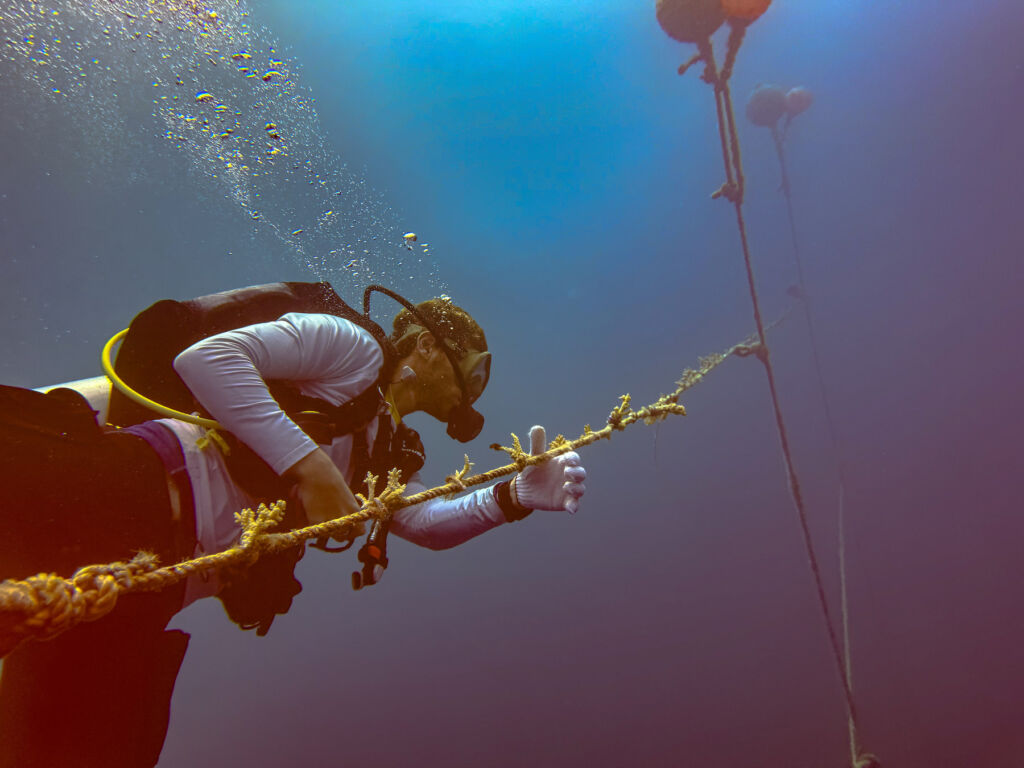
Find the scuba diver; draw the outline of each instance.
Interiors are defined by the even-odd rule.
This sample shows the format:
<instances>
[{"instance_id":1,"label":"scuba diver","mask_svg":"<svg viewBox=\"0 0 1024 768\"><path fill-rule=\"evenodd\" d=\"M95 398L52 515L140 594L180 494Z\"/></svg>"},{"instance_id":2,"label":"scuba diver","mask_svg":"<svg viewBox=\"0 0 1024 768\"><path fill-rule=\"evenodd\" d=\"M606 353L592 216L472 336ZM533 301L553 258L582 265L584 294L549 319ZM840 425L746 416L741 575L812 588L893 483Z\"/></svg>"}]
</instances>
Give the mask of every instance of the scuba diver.
<instances>
[{"instance_id":1,"label":"scuba diver","mask_svg":"<svg viewBox=\"0 0 1024 768\"><path fill-rule=\"evenodd\" d=\"M357 512L368 471L379 477L378 491L392 466L401 470L407 496L427 488L419 475L425 456L419 437L402 419L420 410L447 424L448 435L465 443L480 433L484 419L472 406L487 386L491 360L483 330L468 313L443 296L414 305L379 285L367 288L362 315L346 305L326 283L280 283L231 291L186 302L160 301L135 318L117 356L117 374L158 402L210 416L221 425L217 435L188 420L155 417L114 389L104 427L83 395L65 387L47 392L0 386L0 427L4 432L0 471L4 492L0 578L22 578L42 571L68 577L82 565L129 560L140 549L156 554L164 565L236 545L241 531L234 513L262 502L287 499L283 531ZM216 594L235 623L264 635L277 614L286 613L301 586L292 573L304 547L264 556L248 567L195 576L160 592L123 594L113 612L51 640L26 642L4 658L0 682L0 768L153 766L159 760L169 721L171 695L189 639L185 632L165 629L172 615L199 598ZM359 556L363 573L352 575L355 589L377 582L385 568L387 531L430 549L446 549L538 510L576 512L586 474L575 451L525 469L509 480L453 498L439 498L396 510L388 525L376 521ZM368 317L370 291L382 292L403 304L388 335ZM546 450L546 431L537 425L530 432L532 453ZM314 547L340 551L322 539Z\"/></svg>"}]
</instances>

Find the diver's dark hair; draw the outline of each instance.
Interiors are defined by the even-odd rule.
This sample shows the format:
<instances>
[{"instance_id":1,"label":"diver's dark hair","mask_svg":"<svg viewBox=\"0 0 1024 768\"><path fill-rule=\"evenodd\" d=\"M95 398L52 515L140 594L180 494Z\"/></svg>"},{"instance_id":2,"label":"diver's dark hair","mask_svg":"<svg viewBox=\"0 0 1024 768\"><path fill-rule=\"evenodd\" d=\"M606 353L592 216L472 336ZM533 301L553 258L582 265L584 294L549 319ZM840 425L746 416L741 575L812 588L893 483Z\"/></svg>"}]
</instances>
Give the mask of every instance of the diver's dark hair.
<instances>
[{"instance_id":1,"label":"diver's dark hair","mask_svg":"<svg viewBox=\"0 0 1024 768\"><path fill-rule=\"evenodd\" d=\"M463 351L471 349L481 352L488 350L484 331L468 312L457 306L447 297L442 296L416 304L416 309L437 326L438 330L449 338ZM404 308L394 318L391 340L395 344L399 356L406 356L413 348L419 334L405 334L411 326L423 326L412 312Z\"/></svg>"}]
</instances>

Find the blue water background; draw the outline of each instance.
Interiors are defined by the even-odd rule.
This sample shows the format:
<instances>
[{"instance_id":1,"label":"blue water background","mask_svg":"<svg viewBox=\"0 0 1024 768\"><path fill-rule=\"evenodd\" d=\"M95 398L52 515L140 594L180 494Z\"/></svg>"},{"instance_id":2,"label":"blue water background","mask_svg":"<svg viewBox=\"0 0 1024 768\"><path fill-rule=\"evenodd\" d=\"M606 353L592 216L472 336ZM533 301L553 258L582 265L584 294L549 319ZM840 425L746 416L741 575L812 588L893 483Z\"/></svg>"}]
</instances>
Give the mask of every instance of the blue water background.
<instances>
[{"instance_id":1,"label":"blue water background","mask_svg":"<svg viewBox=\"0 0 1024 768\"><path fill-rule=\"evenodd\" d=\"M298 567L305 590L264 639L235 629L214 599L191 606L173 621L193 636L178 683L161 767L250 766L840 766L848 763L845 710L784 473L763 370L754 359L732 359L683 399L690 415L629 431L585 450L588 494L577 517L541 512L451 551L432 553L395 540L385 581L356 595L347 586L355 558L311 552ZM1015 0L964 3L779 1L751 28L736 67L732 90L739 101L760 81L811 88L816 104L794 122L788 144L795 210L828 391L847 468L847 553L854 683L864 745L890 766L1008 768L1024 764L1024 606L1020 330L1024 279L1020 128L1024 114L1024 8ZM325 144L382 196L392 226L429 242L436 273L415 262L384 276L417 300L444 290L482 322L495 356L482 436L464 449L423 415L411 418L428 447L427 477L440 481L469 455L479 470L502 462L487 446L538 423L569 436L601 423L624 391L643 404L671 389L683 368L748 336L753 324L732 207L708 196L723 180L711 91L696 76L675 71L694 49L667 39L655 22L652 2L261 2L251 12L302 66L302 82L315 97ZM148 303L272 280L316 278L281 241L260 230L153 130L120 146L100 143L105 125L83 123L8 73L0 81L6 114L0 124L0 310L4 331L0 381L33 387L96 374L101 343ZM797 311L770 336L780 392L834 616L839 614L835 466L803 320ZM793 302L785 293L795 277L776 160L768 133L741 120L749 234L765 312L773 318ZM361 288L339 268L326 275L354 302ZM145 126L149 105L126 103L128 119Z\"/></svg>"}]
</instances>

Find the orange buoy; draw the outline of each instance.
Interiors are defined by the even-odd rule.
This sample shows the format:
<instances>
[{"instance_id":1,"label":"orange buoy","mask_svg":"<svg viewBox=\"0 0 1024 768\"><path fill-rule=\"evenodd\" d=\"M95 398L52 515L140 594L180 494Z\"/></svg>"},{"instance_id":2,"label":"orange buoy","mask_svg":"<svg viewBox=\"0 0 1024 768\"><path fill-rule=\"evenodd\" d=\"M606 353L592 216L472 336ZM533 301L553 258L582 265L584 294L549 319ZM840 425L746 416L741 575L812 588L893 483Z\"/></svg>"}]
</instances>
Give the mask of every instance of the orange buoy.
<instances>
[{"instance_id":1,"label":"orange buoy","mask_svg":"<svg viewBox=\"0 0 1024 768\"><path fill-rule=\"evenodd\" d=\"M723 13L728 17L732 19L737 19L748 22L752 22L758 18L766 11L772 0L720 0Z\"/></svg>"},{"instance_id":2,"label":"orange buoy","mask_svg":"<svg viewBox=\"0 0 1024 768\"><path fill-rule=\"evenodd\" d=\"M656 17L661 27L670 37L681 42L695 43L708 38L724 23L725 17L719 0L656 0Z\"/></svg>"}]
</instances>

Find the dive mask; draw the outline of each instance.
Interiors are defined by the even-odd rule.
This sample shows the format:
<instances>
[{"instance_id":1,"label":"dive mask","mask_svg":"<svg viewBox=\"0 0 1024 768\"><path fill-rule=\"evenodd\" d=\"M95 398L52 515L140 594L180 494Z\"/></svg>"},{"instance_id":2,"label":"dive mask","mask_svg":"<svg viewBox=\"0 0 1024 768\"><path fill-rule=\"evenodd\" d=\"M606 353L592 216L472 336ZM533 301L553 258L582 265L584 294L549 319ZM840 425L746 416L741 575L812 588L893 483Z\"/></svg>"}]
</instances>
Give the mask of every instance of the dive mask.
<instances>
[{"instance_id":1,"label":"dive mask","mask_svg":"<svg viewBox=\"0 0 1024 768\"><path fill-rule=\"evenodd\" d=\"M491 356L489 352L477 352L471 349L463 355L457 366L462 378L464 396L472 403L478 399L484 390L488 382L491 362Z\"/></svg>"},{"instance_id":2,"label":"dive mask","mask_svg":"<svg viewBox=\"0 0 1024 768\"><path fill-rule=\"evenodd\" d=\"M446 338L446 351L459 380L462 396L460 403L451 410L448 416L447 435L461 442L467 442L475 438L481 431L484 423L484 416L472 408L472 404L482 393L489 379L491 356L489 352L467 351L460 360L456 360L453 352L448 349L455 346Z\"/></svg>"},{"instance_id":3,"label":"dive mask","mask_svg":"<svg viewBox=\"0 0 1024 768\"><path fill-rule=\"evenodd\" d=\"M461 402L450 411L447 420L447 435L461 442L467 442L475 438L481 431L484 423L484 416L472 408L472 403L478 399L488 383L490 370L491 355L488 351L479 352L473 349L465 350L451 339L435 331L431 331L436 336L440 336L443 342L440 346L451 364L462 395ZM418 325L409 325L402 337L421 333L427 329Z\"/></svg>"}]
</instances>

